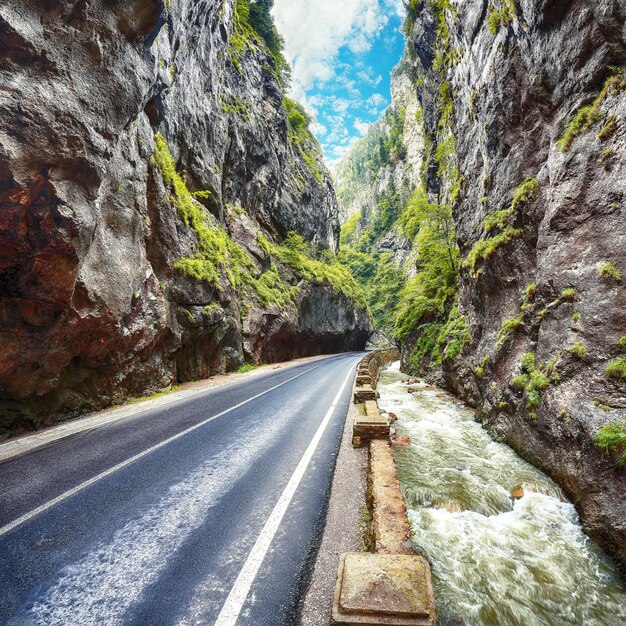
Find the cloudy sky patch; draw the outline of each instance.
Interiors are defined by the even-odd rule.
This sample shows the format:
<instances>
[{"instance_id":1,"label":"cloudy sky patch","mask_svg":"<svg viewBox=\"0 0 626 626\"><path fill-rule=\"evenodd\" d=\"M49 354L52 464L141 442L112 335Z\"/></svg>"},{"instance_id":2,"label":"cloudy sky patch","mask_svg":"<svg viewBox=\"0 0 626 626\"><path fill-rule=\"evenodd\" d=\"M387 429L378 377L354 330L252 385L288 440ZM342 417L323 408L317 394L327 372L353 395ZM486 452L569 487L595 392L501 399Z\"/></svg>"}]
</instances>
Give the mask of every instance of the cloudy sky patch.
<instances>
[{"instance_id":1,"label":"cloudy sky patch","mask_svg":"<svg viewBox=\"0 0 626 626\"><path fill-rule=\"evenodd\" d=\"M327 162L332 166L365 131L368 125L377 119L390 101L390 72L400 59L404 43L400 31L403 0L275 0L274 15L278 29L285 40L286 55L293 68L292 96L304 104L315 120L312 129L322 144Z\"/></svg>"}]
</instances>

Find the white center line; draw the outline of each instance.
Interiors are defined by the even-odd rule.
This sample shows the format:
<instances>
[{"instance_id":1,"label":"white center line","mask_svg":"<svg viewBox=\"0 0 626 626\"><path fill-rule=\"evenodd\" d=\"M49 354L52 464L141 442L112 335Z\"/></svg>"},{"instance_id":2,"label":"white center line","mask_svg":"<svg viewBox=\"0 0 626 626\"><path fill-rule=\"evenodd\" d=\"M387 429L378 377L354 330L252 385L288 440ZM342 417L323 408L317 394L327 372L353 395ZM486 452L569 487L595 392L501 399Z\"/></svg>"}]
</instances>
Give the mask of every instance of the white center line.
<instances>
[{"instance_id":1,"label":"white center line","mask_svg":"<svg viewBox=\"0 0 626 626\"><path fill-rule=\"evenodd\" d=\"M219 614L214 626L235 626L249 592L264 558L279 527L283 517L303 477L353 371L352 365L342 385L315 434L258 537Z\"/></svg>"},{"instance_id":2,"label":"white center line","mask_svg":"<svg viewBox=\"0 0 626 626\"><path fill-rule=\"evenodd\" d=\"M161 442L93 477L43 504L4 526L0 528L0 537L83 490L139 460L217 419L302 376L322 366L317 365L291 378L237 404Z\"/></svg>"}]
</instances>

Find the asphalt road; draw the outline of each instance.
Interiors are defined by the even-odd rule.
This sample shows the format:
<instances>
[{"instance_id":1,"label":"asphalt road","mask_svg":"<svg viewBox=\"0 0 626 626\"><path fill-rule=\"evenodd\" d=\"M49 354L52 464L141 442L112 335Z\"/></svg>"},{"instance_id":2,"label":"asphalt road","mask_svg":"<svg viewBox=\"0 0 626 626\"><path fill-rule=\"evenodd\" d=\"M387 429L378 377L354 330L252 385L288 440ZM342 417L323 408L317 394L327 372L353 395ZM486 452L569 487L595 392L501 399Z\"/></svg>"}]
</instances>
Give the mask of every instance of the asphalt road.
<instances>
[{"instance_id":1,"label":"asphalt road","mask_svg":"<svg viewBox=\"0 0 626 626\"><path fill-rule=\"evenodd\" d=\"M349 405L354 372L361 355L355 353L326 358L263 374L72 436L0 464L0 625L142 625L295 626L319 543L344 421Z\"/></svg>"}]
</instances>

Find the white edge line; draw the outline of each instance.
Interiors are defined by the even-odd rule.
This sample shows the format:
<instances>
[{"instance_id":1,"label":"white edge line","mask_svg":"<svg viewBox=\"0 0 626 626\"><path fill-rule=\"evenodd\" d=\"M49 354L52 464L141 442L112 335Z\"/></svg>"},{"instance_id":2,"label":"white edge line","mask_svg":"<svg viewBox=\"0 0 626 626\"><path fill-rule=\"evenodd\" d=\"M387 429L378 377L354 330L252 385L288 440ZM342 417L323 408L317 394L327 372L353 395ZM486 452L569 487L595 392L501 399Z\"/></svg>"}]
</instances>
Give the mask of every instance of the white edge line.
<instances>
[{"instance_id":1,"label":"white edge line","mask_svg":"<svg viewBox=\"0 0 626 626\"><path fill-rule=\"evenodd\" d=\"M232 411L237 409L310 372L323 366L320 364L286 380L215 415L137 454L50 500L18 518L12 522L0 528L0 537L81 491L167 445L177 440Z\"/></svg>"},{"instance_id":2,"label":"white edge line","mask_svg":"<svg viewBox=\"0 0 626 626\"><path fill-rule=\"evenodd\" d=\"M303 477L353 372L354 366L352 366L335 398L319 426L314 436L264 526L238 576L218 616L214 626L235 626L249 592L272 541L281 523L283 517Z\"/></svg>"}]
</instances>

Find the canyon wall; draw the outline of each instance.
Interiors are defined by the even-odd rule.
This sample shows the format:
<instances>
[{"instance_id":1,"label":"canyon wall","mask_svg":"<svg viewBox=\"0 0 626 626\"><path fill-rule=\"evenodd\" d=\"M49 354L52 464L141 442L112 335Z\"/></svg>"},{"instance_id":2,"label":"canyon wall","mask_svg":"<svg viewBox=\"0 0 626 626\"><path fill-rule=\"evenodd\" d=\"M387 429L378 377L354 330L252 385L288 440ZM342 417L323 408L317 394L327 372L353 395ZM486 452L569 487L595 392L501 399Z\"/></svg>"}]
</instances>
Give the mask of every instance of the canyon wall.
<instances>
[{"instance_id":1,"label":"canyon wall","mask_svg":"<svg viewBox=\"0 0 626 626\"><path fill-rule=\"evenodd\" d=\"M606 0L595 2L544 0L412 0L406 28L408 47L400 67L409 74L420 106L417 114L404 120L414 128L412 144L421 148L421 160L410 167L420 173L411 199L403 199L384 234L371 239L382 246L386 237L398 271L386 280L402 284L395 290L395 317L382 319L401 349L404 370L425 375L452 390L478 409L477 418L495 436L556 479L577 507L585 530L615 558L623 574L626 570L626 471L617 464L623 457L626 432L626 193L625 182L626 50L623 32L626 3ZM357 275L374 221L382 219L367 208L349 220L353 200L368 207L367 191L383 179L375 169L357 172L356 192L342 193L343 178L339 176L338 191L344 215L344 256ZM373 280L371 271L358 276L367 285ZM353 163L358 153L353 150L343 165ZM369 162L378 157L371 141Z\"/></svg>"},{"instance_id":2,"label":"canyon wall","mask_svg":"<svg viewBox=\"0 0 626 626\"><path fill-rule=\"evenodd\" d=\"M259 363L313 354L363 348L372 330L361 291L334 258L339 236L337 205L332 184L302 110L285 96L282 59L250 25L248 0L159 2L155 0L72 2L9 0L0 7L0 431L7 434L116 403L130 396L239 367L245 361Z\"/></svg>"},{"instance_id":3,"label":"canyon wall","mask_svg":"<svg viewBox=\"0 0 626 626\"><path fill-rule=\"evenodd\" d=\"M432 139L426 189L434 200L451 202L460 250L459 309L469 329L469 339L458 358L442 360L444 382L479 409L479 418L493 434L554 477L576 504L586 531L614 556L626 572L626 472L614 466L619 453L604 453L593 440L601 427L624 420L626 409L626 339L626 293L622 277L626 272L626 199L624 195L626 99L624 21L625 2L532 1L489 3L485 0L454 2L442 1L416 6L410 38L418 64L418 91L424 108L425 132ZM455 166L443 176L436 152L444 143Z\"/></svg>"}]
</instances>

